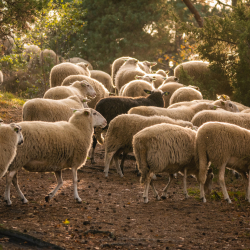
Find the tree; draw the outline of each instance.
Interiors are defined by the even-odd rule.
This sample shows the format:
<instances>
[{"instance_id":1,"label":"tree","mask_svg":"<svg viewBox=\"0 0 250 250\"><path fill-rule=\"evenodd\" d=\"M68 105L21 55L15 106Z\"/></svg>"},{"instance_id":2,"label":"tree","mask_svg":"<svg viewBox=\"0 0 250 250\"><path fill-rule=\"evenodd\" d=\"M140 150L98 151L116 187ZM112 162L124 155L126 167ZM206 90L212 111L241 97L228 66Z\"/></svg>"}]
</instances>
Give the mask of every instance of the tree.
<instances>
[{"instance_id":1,"label":"tree","mask_svg":"<svg viewBox=\"0 0 250 250\"><path fill-rule=\"evenodd\" d=\"M250 104L250 89L249 87L250 77L248 73L250 64L250 18L249 20L250 12L250 1L239 1L235 7L231 7L230 12L224 13L222 17L218 16L214 16L211 18L204 18L204 27L201 29L189 24L181 24L184 31L189 33L190 37L194 39L198 44L197 51L202 59L209 61L211 65L210 67L213 73L220 77L220 81L217 82L217 87L224 86L224 91L227 91L231 86L233 89L233 98L249 106Z\"/></svg>"},{"instance_id":2,"label":"tree","mask_svg":"<svg viewBox=\"0 0 250 250\"><path fill-rule=\"evenodd\" d=\"M37 11L41 10L44 5L46 4L46 0L39 1L37 0L14 0L16 1L9 0L5 0L0 2L0 38L1 38L7 35L17 34L24 31L29 29L29 24L28 26L27 22L32 23L34 23L36 18L37 12Z\"/></svg>"}]
</instances>

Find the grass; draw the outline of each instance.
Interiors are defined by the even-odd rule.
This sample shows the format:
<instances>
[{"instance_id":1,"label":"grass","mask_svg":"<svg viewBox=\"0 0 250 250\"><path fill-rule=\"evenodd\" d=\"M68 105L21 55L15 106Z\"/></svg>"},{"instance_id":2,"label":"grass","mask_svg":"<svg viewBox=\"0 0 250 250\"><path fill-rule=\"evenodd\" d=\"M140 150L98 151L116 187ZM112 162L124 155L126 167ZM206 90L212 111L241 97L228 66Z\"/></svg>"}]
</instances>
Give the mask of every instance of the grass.
<instances>
[{"instance_id":1,"label":"grass","mask_svg":"<svg viewBox=\"0 0 250 250\"><path fill-rule=\"evenodd\" d=\"M15 107L19 106L23 106L25 102L25 99L18 97L13 94L9 92L1 92L0 90L0 105L7 106Z\"/></svg>"}]
</instances>

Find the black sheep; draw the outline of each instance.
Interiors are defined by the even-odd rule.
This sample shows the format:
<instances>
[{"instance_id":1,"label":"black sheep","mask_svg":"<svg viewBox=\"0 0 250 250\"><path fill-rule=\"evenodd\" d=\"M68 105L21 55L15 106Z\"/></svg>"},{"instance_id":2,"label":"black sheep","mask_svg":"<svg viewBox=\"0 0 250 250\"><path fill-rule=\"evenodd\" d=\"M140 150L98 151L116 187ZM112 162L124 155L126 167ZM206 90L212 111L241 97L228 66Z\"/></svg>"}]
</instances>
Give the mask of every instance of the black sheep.
<instances>
[{"instance_id":1,"label":"black sheep","mask_svg":"<svg viewBox=\"0 0 250 250\"><path fill-rule=\"evenodd\" d=\"M156 89L154 90L143 90L149 95L146 97L109 97L101 99L96 105L95 109L107 120L107 125L103 130L107 129L110 122L113 119L117 116L121 114L126 114L131 108L139 106L151 106L164 107L164 101L162 96L167 94L168 96L169 92L163 92L160 90ZM101 144L103 142L102 141L98 139L102 137L98 134L102 131L95 131L95 134L93 138L93 147L91 155L91 163L94 163L94 152L97 142L97 141L96 137Z\"/></svg>"}]
</instances>

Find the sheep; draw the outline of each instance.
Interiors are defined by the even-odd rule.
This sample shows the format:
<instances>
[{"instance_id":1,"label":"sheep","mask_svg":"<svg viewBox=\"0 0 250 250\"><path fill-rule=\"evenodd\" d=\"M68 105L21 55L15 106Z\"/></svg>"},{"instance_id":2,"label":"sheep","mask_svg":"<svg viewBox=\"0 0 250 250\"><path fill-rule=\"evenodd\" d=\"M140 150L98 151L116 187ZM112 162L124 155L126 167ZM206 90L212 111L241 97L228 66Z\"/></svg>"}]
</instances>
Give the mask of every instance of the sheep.
<instances>
[{"instance_id":1,"label":"sheep","mask_svg":"<svg viewBox=\"0 0 250 250\"><path fill-rule=\"evenodd\" d=\"M158 69L156 72L156 74L160 74L164 77L167 77L168 76L168 72L167 72L162 69Z\"/></svg>"},{"instance_id":2,"label":"sheep","mask_svg":"<svg viewBox=\"0 0 250 250\"><path fill-rule=\"evenodd\" d=\"M95 109L103 115L107 121L108 125L112 119L121 114L126 114L132 107L136 107L142 105L149 106L149 105L153 106L162 107L164 106L163 97L161 97L169 93L165 92L160 91L162 90L155 90L151 91L149 90L145 90L149 95L146 97L137 97L133 98L129 97L110 97L101 99L96 105ZM93 146L90 158L91 159L91 163L94 163L94 151L98 140L99 144L103 144L104 141L101 135L103 131L107 129L107 127L106 127L102 130L99 129L95 130L95 135L93 138Z\"/></svg>"},{"instance_id":3,"label":"sheep","mask_svg":"<svg viewBox=\"0 0 250 250\"><path fill-rule=\"evenodd\" d=\"M63 62L63 63L58 64L53 67L50 72L50 80L49 78L50 83L50 87L53 87L60 86L65 78L68 76L73 75L83 75L90 76L90 73L88 69L88 64L81 63L75 64L67 62Z\"/></svg>"},{"instance_id":4,"label":"sheep","mask_svg":"<svg viewBox=\"0 0 250 250\"><path fill-rule=\"evenodd\" d=\"M222 101L224 100L219 100L213 101L215 100L208 100L205 99L201 100L196 100L176 103L168 107L168 109L175 108L182 106L190 106L196 103L203 103L201 102L211 103L217 106L222 109L227 110L225 111L235 112L239 112L239 111L238 107L231 101L230 100Z\"/></svg>"},{"instance_id":5,"label":"sheep","mask_svg":"<svg viewBox=\"0 0 250 250\"><path fill-rule=\"evenodd\" d=\"M244 113L250 113L250 108L246 109L245 109L240 112Z\"/></svg>"},{"instance_id":6,"label":"sheep","mask_svg":"<svg viewBox=\"0 0 250 250\"><path fill-rule=\"evenodd\" d=\"M25 43L23 53L24 61L25 59L28 63L28 68L32 68L38 66L40 62L40 57L41 49L36 45L26 45Z\"/></svg>"},{"instance_id":7,"label":"sheep","mask_svg":"<svg viewBox=\"0 0 250 250\"><path fill-rule=\"evenodd\" d=\"M77 169L85 164L88 152L90 148L95 125L103 127L107 124L105 119L95 110L88 108L89 109L76 110L69 120L69 121L52 122L30 121L17 123L22 127L25 144L21 147L18 146L16 156L9 167L9 171L6 180L6 187L4 197L8 205L11 205L10 194L10 186L12 181L23 203L27 203L28 202L18 186L17 179L17 171L23 168L31 172L54 172L58 182L56 188L44 199L48 202L55 195L59 188L63 185L62 174L63 169L71 168L73 173L73 181L74 197L77 202L81 202L81 199L78 194L77 189Z\"/></svg>"},{"instance_id":8,"label":"sheep","mask_svg":"<svg viewBox=\"0 0 250 250\"><path fill-rule=\"evenodd\" d=\"M91 100L82 97L82 96L75 95L67 98L58 100L39 98L35 98L27 101L23 106L22 113L23 121L45 121L49 122L64 121L68 121L72 114L72 108L77 109L88 108L87 102Z\"/></svg>"},{"instance_id":9,"label":"sheep","mask_svg":"<svg viewBox=\"0 0 250 250\"><path fill-rule=\"evenodd\" d=\"M2 55L7 55L11 54L14 48L16 47L15 42L12 36L9 36L7 35L3 37L0 40L0 50Z\"/></svg>"},{"instance_id":10,"label":"sheep","mask_svg":"<svg viewBox=\"0 0 250 250\"><path fill-rule=\"evenodd\" d=\"M103 71L99 70L90 70L91 78L93 78L102 83L105 87L110 93L114 93L115 91L115 87L112 83L112 79L110 75L107 73Z\"/></svg>"},{"instance_id":11,"label":"sheep","mask_svg":"<svg viewBox=\"0 0 250 250\"><path fill-rule=\"evenodd\" d=\"M250 129L250 115L247 113L237 112L239 113L225 112L227 111L213 112L203 111L198 113L193 117L192 122L194 125L199 127L204 123L212 121L220 122L224 122L233 124L237 125L246 129Z\"/></svg>"},{"instance_id":12,"label":"sheep","mask_svg":"<svg viewBox=\"0 0 250 250\"><path fill-rule=\"evenodd\" d=\"M250 107L244 105L240 103L233 101L231 102L234 103L238 108L240 112L241 112L246 109L249 109Z\"/></svg>"},{"instance_id":13,"label":"sheep","mask_svg":"<svg viewBox=\"0 0 250 250\"><path fill-rule=\"evenodd\" d=\"M3 82L3 74L1 70L0 71L0 86Z\"/></svg>"},{"instance_id":14,"label":"sheep","mask_svg":"<svg viewBox=\"0 0 250 250\"><path fill-rule=\"evenodd\" d=\"M94 89L96 93L96 97L91 100L88 104L89 107L91 108L95 108L96 103L101 99L107 97L109 97L109 91L105 88L103 84L93 78L82 75L72 75L67 77L66 77L62 83L62 86L67 86L74 82L75 81L87 81Z\"/></svg>"},{"instance_id":15,"label":"sheep","mask_svg":"<svg viewBox=\"0 0 250 250\"><path fill-rule=\"evenodd\" d=\"M23 142L23 136L21 130L22 130L20 126L14 123L10 123L12 124L4 124L0 126L0 150L1 148L0 155L0 179L4 176L7 171L10 164L13 160L16 154L17 146L17 145L21 145Z\"/></svg>"},{"instance_id":16,"label":"sheep","mask_svg":"<svg viewBox=\"0 0 250 250\"><path fill-rule=\"evenodd\" d=\"M44 64L49 66L53 66L57 64L59 60L58 59L57 55L56 54L53 50L47 49L45 49L41 51L40 56L40 63L41 65Z\"/></svg>"},{"instance_id":17,"label":"sheep","mask_svg":"<svg viewBox=\"0 0 250 250\"><path fill-rule=\"evenodd\" d=\"M178 88L172 95L169 101L169 105L173 105L171 104L176 103L184 101L200 100L203 99L201 92L191 87L180 87L182 88Z\"/></svg>"},{"instance_id":18,"label":"sheep","mask_svg":"<svg viewBox=\"0 0 250 250\"><path fill-rule=\"evenodd\" d=\"M221 186L224 198L228 203L231 203L225 184L224 177L226 167L233 169L240 173L242 175L246 185L246 200L250 201L250 182L249 175L250 177L249 157L250 131L246 129L233 124L226 123L222 122L207 122L200 127L197 132L196 140L196 144L197 156L199 160L199 179L201 183L200 186L200 197L203 202L206 202L204 191L204 184L206 180L206 171L210 161L219 171L219 182ZM249 176L247 178L246 172Z\"/></svg>"},{"instance_id":19,"label":"sheep","mask_svg":"<svg viewBox=\"0 0 250 250\"><path fill-rule=\"evenodd\" d=\"M88 61L78 57L72 57L74 58L70 58L64 61L69 62L76 64L82 62L86 64L88 64L88 68L89 70L93 70L93 67Z\"/></svg>"},{"instance_id":20,"label":"sheep","mask_svg":"<svg viewBox=\"0 0 250 250\"><path fill-rule=\"evenodd\" d=\"M137 59L130 57L119 57L121 58L117 58L112 64L111 72L111 76L113 84L114 86L115 84L115 78L117 73L120 68L127 60L132 59ZM151 62L146 61L142 62L138 62L138 65L142 71L143 70L146 73L151 73L151 67L156 65L158 63L154 62Z\"/></svg>"},{"instance_id":21,"label":"sheep","mask_svg":"<svg viewBox=\"0 0 250 250\"><path fill-rule=\"evenodd\" d=\"M160 115L168 116L169 117L173 119L180 119L186 121L191 121L194 115L200 111L203 110L214 110L219 107L209 103L198 103L188 107L183 106L181 107L169 109L157 107L149 107L143 106L131 108L128 112L128 114L135 114L147 116Z\"/></svg>"},{"instance_id":22,"label":"sheep","mask_svg":"<svg viewBox=\"0 0 250 250\"><path fill-rule=\"evenodd\" d=\"M209 67L208 69L209 64L208 62L198 61L187 61L189 62L184 62L180 64L174 68L174 76L178 78L180 78L181 72L182 67L183 69L183 70L187 72L187 74L194 78L192 79L195 80L199 80L203 77L207 77L205 76L210 72Z\"/></svg>"},{"instance_id":23,"label":"sheep","mask_svg":"<svg viewBox=\"0 0 250 250\"><path fill-rule=\"evenodd\" d=\"M122 86L131 81L135 79L136 76L141 76L145 75L145 71L141 70L138 64L138 60L133 58L130 59L128 59L119 69L115 77L115 86L118 92L119 92Z\"/></svg>"},{"instance_id":24,"label":"sheep","mask_svg":"<svg viewBox=\"0 0 250 250\"><path fill-rule=\"evenodd\" d=\"M73 85L67 86L59 86L51 88L45 92L44 97L42 98L48 99L52 99L57 100L66 98L73 95L80 95L84 97L89 96L93 97L94 99L96 96L96 92L92 86L90 85L88 81L84 80L80 81L76 81L71 84Z\"/></svg>"},{"instance_id":25,"label":"sheep","mask_svg":"<svg viewBox=\"0 0 250 250\"><path fill-rule=\"evenodd\" d=\"M175 120L168 117L160 116L145 117L143 116L132 114L123 114L116 117L110 122L109 127L105 136L105 169L104 167L105 177L109 176L108 173L111 159L114 158L115 165L118 173L122 178L123 174L123 167L125 158L128 153L133 152L132 143L133 136L138 132L144 128L157 124L164 123L175 124L180 126L187 127L185 126L192 128L193 126L191 122L184 121L180 120ZM123 156L121 166L119 166L118 161L119 156L123 151Z\"/></svg>"},{"instance_id":26,"label":"sheep","mask_svg":"<svg viewBox=\"0 0 250 250\"><path fill-rule=\"evenodd\" d=\"M180 88L185 86L184 85L180 83L174 82L163 83L158 89L162 90L163 92L165 91L169 92L169 95L165 96L164 97L164 102L165 102L164 106L165 108L169 106L169 101L171 97L175 90L176 90Z\"/></svg>"},{"instance_id":27,"label":"sheep","mask_svg":"<svg viewBox=\"0 0 250 250\"><path fill-rule=\"evenodd\" d=\"M146 89L153 91L152 90L154 89L152 85L146 81L140 80L135 80L123 85L120 92L120 96L134 97L143 96L147 96L147 93L143 90Z\"/></svg>"},{"instance_id":28,"label":"sheep","mask_svg":"<svg viewBox=\"0 0 250 250\"><path fill-rule=\"evenodd\" d=\"M149 74L152 72L151 67L155 66L156 64L157 66L157 62L141 61L139 61L138 64L141 69L146 73L150 73Z\"/></svg>"},{"instance_id":29,"label":"sheep","mask_svg":"<svg viewBox=\"0 0 250 250\"><path fill-rule=\"evenodd\" d=\"M148 197L149 185L151 185L154 195L158 201L160 197L157 192L151 179L153 174L165 172L169 173L169 181L167 185L163 190L162 198L165 199L167 194L167 190L173 178L173 174L180 172L184 173L183 184L184 182L184 194L187 199L188 197L186 179L188 175L192 174L196 176L198 181L199 169L195 161L195 142L196 132L190 128L186 128L171 124L162 123L145 128L134 135L132 143L133 147L133 150L139 170L141 173L141 182L145 187L143 195L144 203L148 203ZM206 187L210 187L214 175L210 175L207 179Z\"/></svg>"}]
</instances>

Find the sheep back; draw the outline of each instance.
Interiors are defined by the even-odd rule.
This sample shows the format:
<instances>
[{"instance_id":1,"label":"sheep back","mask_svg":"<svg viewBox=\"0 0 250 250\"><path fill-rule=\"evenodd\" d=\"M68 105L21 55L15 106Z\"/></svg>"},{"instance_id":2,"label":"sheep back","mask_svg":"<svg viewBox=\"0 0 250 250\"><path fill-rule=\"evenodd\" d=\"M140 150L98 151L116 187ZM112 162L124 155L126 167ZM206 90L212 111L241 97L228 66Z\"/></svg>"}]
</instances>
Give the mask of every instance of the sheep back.
<instances>
[{"instance_id":1,"label":"sheep back","mask_svg":"<svg viewBox=\"0 0 250 250\"><path fill-rule=\"evenodd\" d=\"M107 90L112 93L116 92L115 91L115 88L112 83L112 79L110 75L107 73L103 71L99 70L92 70L90 71L91 77L92 78L93 78L102 83Z\"/></svg>"},{"instance_id":2,"label":"sheep back","mask_svg":"<svg viewBox=\"0 0 250 250\"><path fill-rule=\"evenodd\" d=\"M152 85L146 81L140 80L135 80L123 85L123 92L121 88L120 94L121 96L134 97L143 96L147 96L148 94L144 91L145 89L149 90L153 90L154 89Z\"/></svg>"}]
</instances>

